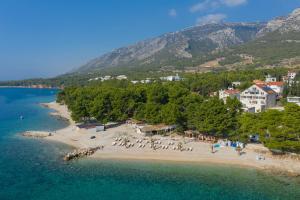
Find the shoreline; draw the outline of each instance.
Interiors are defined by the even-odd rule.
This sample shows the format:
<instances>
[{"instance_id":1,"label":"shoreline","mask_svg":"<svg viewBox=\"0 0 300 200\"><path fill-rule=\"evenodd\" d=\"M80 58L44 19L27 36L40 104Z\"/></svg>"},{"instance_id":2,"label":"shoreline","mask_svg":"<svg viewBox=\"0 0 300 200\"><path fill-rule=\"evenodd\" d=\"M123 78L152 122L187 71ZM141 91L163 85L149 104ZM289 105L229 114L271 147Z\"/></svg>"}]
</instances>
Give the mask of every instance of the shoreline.
<instances>
[{"instance_id":1,"label":"shoreline","mask_svg":"<svg viewBox=\"0 0 300 200\"><path fill-rule=\"evenodd\" d=\"M223 147L215 153L210 153L210 144L202 142L198 142L192 141L188 138L178 137L171 137L153 136L158 141L162 141L163 144L171 141L182 142L186 147L193 148L193 151L178 151L171 149L160 149L154 150L147 146L143 148L139 148L137 143L134 147L126 148L123 146L113 145L115 138L126 136L127 137L134 141L143 137L136 133L134 129L129 125L122 125L118 127L112 128L104 132L95 133L97 132L90 130L76 129L75 124L66 106L53 102L49 103L42 103L41 105L55 111L56 112L50 114L69 121L69 125L65 128L55 131L51 136L43 138L49 141L53 141L66 144L76 149L91 148L101 145L105 146L103 150L99 150L88 158L95 159L128 160L155 161L180 162L211 164L226 165L251 168L294 176L300 176L300 161L289 158L281 158L270 155L270 153L263 154L257 152L269 152L263 145L251 144L247 145L242 156L239 156L233 148L229 147ZM257 156L263 155L264 160L257 160ZM143 141L147 142L148 138L143 138ZM92 135L96 137L95 139L91 139Z\"/></svg>"},{"instance_id":2,"label":"shoreline","mask_svg":"<svg viewBox=\"0 0 300 200\"><path fill-rule=\"evenodd\" d=\"M62 88L56 87L43 87L29 86L0 86L0 90L2 88L13 88L28 89L60 89Z\"/></svg>"}]
</instances>

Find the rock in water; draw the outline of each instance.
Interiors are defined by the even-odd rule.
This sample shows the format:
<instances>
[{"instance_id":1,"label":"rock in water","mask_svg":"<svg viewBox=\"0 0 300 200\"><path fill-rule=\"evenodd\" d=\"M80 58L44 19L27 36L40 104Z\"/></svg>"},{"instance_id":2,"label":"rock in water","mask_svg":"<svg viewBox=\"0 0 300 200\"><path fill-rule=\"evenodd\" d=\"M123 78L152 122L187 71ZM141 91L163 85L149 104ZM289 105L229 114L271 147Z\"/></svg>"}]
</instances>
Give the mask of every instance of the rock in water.
<instances>
[{"instance_id":1,"label":"rock in water","mask_svg":"<svg viewBox=\"0 0 300 200\"><path fill-rule=\"evenodd\" d=\"M72 152L68 153L64 156L64 160L67 161L74 160L72 159L77 159L83 157L89 156L94 154L96 151L104 148L103 146L99 146L97 147L91 148L77 149Z\"/></svg>"},{"instance_id":2,"label":"rock in water","mask_svg":"<svg viewBox=\"0 0 300 200\"><path fill-rule=\"evenodd\" d=\"M30 131L26 131L28 132L24 132L22 135L25 137L41 138L45 138L53 135L49 132L44 132Z\"/></svg>"}]
</instances>

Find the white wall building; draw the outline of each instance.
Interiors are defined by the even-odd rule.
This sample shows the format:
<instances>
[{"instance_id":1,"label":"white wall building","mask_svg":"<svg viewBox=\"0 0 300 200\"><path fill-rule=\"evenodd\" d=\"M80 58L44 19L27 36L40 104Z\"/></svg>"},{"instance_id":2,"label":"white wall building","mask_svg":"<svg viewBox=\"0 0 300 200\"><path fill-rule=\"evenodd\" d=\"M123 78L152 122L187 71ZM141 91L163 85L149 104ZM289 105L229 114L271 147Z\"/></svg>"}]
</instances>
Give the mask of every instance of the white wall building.
<instances>
[{"instance_id":1,"label":"white wall building","mask_svg":"<svg viewBox=\"0 0 300 200\"><path fill-rule=\"evenodd\" d=\"M126 80L127 78L127 76L125 75L120 75L115 78L118 80Z\"/></svg>"},{"instance_id":2,"label":"white wall building","mask_svg":"<svg viewBox=\"0 0 300 200\"><path fill-rule=\"evenodd\" d=\"M152 82L152 80L150 79L144 79L146 80L141 80L141 83L148 84Z\"/></svg>"},{"instance_id":3,"label":"white wall building","mask_svg":"<svg viewBox=\"0 0 300 200\"><path fill-rule=\"evenodd\" d=\"M233 82L232 83L232 87L235 88L241 85L241 82L237 81Z\"/></svg>"},{"instance_id":4,"label":"white wall building","mask_svg":"<svg viewBox=\"0 0 300 200\"><path fill-rule=\"evenodd\" d=\"M102 79L102 81L110 80L112 77L110 76L104 76Z\"/></svg>"},{"instance_id":5,"label":"white wall building","mask_svg":"<svg viewBox=\"0 0 300 200\"><path fill-rule=\"evenodd\" d=\"M287 97L287 102L290 103L296 103L299 107L300 105L300 97Z\"/></svg>"},{"instance_id":6,"label":"white wall building","mask_svg":"<svg viewBox=\"0 0 300 200\"><path fill-rule=\"evenodd\" d=\"M271 75L267 75L265 81L265 82L269 83L267 82L276 82L277 81L276 77L272 77Z\"/></svg>"},{"instance_id":7,"label":"white wall building","mask_svg":"<svg viewBox=\"0 0 300 200\"><path fill-rule=\"evenodd\" d=\"M130 83L137 84L140 82L138 81L133 80L134 81L130 81L132 82Z\"/></svg>"},{"instance_id":8,"label":"white wall building","mask_svg":"<svg viewBox=\"0 0 300 200\"><path fill-rule=\"evenodd\" d=\"M289 71L286 77L285 75L283 78L283 80L286 84L287 82L289 86L290 86L295 83L295 79L297 75L297 73L295 72ZM299 83L299 81L296 81L296 83Z\"/></svg>"},{"instance_id":9,"label":"white wall building","mask_svg":"<svg viewBox=\"0 0 300 200\"><path fill-rule=\"evenodd\" d=\"M238 90L220 90L219 93L219 99L222 99L224 102L225 104L228 97L229 97L233 99L236 97L239 101L240 99L240 91Z\"/></svg>"},{"instance_id":10,"label":"white wall building","mask_svg":"<svg viewBox=\"0 0 300 200\"><path fill-rule=\"evenodd\" d=\"M297 73L295 72L289 71L287 75L287 78L290 80L294 80L296 77Z\"/></svg>"},{"instance_id":11,"label":"white wall building","mask_svg":"<svg viewBox=\"0 0 300 200\"><path fill-rule=\"evenodd\" d=\"M177 73L176 76L171 76L163 77L159 78L162 80L171 81L180 81L181 79L179 75Z\"/></svg>"},{"instance_id":12,"label":"white wall building","mask_svg":"<svg viewBox=\"0 0 300 200\"><path fill-rule=\"evenodd\" d=\"M284 87L284 82L268 82L267 85L268 86L278 94L278 96L282 96Z\"/></svg>"},{"instance_id":13,"label":"white wall building","mask_svg":"<svg viewBox=\"0 0 300 200\"><path fill-rule=\"evenodd\" d=\"M276 92L269 87L264 85L254 85L242 92L240 96L240 100L243 105L244 109L247 111L260 112L268 108L275 107L276 105L276 96L277 96Z\"/></svg>"}]
</instances>

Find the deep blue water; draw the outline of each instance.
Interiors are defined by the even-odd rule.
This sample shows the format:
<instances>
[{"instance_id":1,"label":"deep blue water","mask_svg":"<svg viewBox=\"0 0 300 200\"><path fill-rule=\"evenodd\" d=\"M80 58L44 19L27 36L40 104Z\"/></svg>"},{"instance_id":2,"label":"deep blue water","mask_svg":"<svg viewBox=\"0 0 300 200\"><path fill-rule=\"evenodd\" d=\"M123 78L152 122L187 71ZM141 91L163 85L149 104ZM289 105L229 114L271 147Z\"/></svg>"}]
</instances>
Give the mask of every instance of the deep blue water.
<instances>
[{"instance_id":1,"label":"deep blue water","mask_svg":"<svg viewBox=\"0 0 300 200\"><path fill-rule=\"evenodd\" d=\"M46 200L59 199L63 200L106 199L128 199L133 200L150 199L168 199L172 200L183 199L191 200L196 199L207 200L227 200L231 199L238 200L300 200L300 179L272 175L253 169L235 168L228 166L180 163L129 161L118 161L104 160L96 161L89 159L84 159L68 163L62 162L62 155L72 149L65 145L38 140L22 138L18 133L27 130L54 130L66 126L66 124L48 115L51 111L42 107L37 103L54 101L56 90L24 89L6 89L0 88L0 200L12 199L23 200L39 199ZM24 116L25 120L20 120L20 115Z\"/></svg>"}]
</instances>

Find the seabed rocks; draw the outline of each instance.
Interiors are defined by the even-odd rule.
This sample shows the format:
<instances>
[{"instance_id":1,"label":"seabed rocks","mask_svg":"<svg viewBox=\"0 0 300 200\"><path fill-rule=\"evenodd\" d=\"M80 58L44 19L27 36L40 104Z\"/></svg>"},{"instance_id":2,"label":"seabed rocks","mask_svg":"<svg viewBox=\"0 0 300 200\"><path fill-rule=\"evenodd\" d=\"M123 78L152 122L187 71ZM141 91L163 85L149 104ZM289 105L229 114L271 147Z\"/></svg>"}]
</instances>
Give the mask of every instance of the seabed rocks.
<instances>
[{"instance_id":1,"label":"seabed rocks","mask_svg":"<svg viewBox=\"0 0 300 200\"><path fill-rule=\"evenodd\" d=\"M25 132L21 135L25 137L40 138L45 138L53 135L52 134L51 132L37 132L31 131L27 131Z\"/></svg>"}]
</instances>

